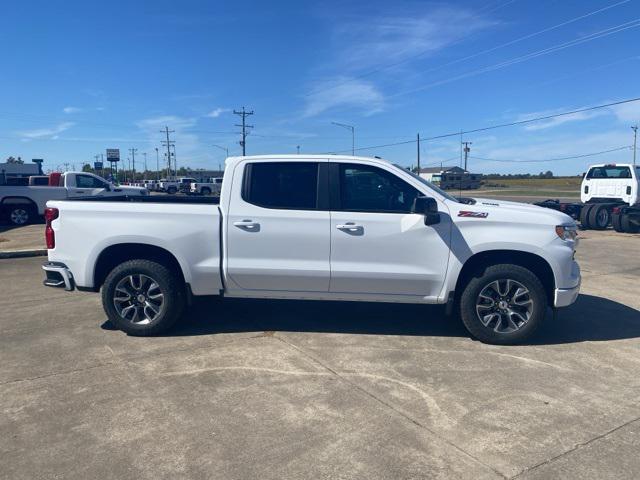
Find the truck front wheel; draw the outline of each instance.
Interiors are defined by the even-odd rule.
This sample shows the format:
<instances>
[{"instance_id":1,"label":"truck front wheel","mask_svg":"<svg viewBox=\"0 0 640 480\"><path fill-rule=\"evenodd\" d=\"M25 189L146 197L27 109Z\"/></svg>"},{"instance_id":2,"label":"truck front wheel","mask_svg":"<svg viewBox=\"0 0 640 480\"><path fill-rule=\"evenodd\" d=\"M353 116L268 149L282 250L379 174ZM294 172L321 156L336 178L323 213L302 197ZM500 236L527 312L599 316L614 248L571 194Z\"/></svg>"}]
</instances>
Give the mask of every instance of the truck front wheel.
<instances>
[{"instance_id":1,"label":"truck front wheel","mask_svg":"<svg viewBox=\"0 0 640 480\"><path fill-rule=\"evenodd\" d=\"M153 261L138 259L124 262L112 270L107 277L102 288L102 299L103 307L109 319L115 326L129 335L140 336L146 336L155 335L166 330L174 324L181 316L185 302L184 286L178 275L163 265Z\"/></svg>"},{"instance_id":2,"label":"truck front wheel","mask_svg":"<svg viewBox=\"0 0 640 480\"><path fill-rule=\"evenodd\" d=\"M544 318L547 305L547 299L544 288L537 276L527 269L517 265L507 264L492 265L479 272L468 282L460 298L460 312L463 323L472 336L486 343L507 345L520 343L528 338L539 326Z\"/></svg>"}]
</instances>

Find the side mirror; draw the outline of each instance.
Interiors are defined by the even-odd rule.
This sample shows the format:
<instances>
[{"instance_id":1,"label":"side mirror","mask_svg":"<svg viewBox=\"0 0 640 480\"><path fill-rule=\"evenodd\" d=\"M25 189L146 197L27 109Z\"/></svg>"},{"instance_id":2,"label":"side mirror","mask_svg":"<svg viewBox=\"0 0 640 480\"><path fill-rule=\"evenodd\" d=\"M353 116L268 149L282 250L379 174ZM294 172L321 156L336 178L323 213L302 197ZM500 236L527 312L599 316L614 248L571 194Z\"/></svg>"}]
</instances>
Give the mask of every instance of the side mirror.
<instances>
[{"instance_id":1,"label":"side mirror","mask_svg":"<svg viewBox=\"0 0 640 480\"><path fill-rule=\"evenodd\" d=\"M438 206L436 200L430 197L423 196L415 197L413 208L411 212L424 215L424 225L432 225L440 223L440 214L438 211Z\"/></svg>"},{"instance_id":2,"label":"side mirror","mask_svg":"<svg viewBox=\"0 0 640 480\"><path fill-rule=\"evenodd\" d=\"M105 191L109 192L110 190L111 192L111 187L107 182L104 187Z\"/></svg>"}]
</instances>

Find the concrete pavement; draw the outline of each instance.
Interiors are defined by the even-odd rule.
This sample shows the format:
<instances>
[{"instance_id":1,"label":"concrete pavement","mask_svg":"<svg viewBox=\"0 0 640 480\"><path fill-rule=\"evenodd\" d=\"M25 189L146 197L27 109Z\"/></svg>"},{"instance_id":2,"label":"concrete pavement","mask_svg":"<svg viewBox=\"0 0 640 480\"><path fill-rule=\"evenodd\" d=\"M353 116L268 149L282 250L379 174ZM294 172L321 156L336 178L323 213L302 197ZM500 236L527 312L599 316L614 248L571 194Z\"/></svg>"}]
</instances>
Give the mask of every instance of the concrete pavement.
<instances>
[{"instance_id":1,"label":"concrete pavement","mask_svg":"<svg viewBox=\"0 0 640 480\"><path fill-rule=\"evenodd\" d=\"M529 345L513 347L488 346L469 339L461 324L443 317L441 308L403 305L268 301L198 301L175 330L159 338L133 338L109 328L97 295L75 292L71 294L41 286L40 258L0 260L0 476L4 478L296 478L638 478L640 474L640 317L638 236L601 232L583 232L578 258L584 270L583 293L575 305L560 312L557 323L551 317Z\"/></svg>"}]
</instances>

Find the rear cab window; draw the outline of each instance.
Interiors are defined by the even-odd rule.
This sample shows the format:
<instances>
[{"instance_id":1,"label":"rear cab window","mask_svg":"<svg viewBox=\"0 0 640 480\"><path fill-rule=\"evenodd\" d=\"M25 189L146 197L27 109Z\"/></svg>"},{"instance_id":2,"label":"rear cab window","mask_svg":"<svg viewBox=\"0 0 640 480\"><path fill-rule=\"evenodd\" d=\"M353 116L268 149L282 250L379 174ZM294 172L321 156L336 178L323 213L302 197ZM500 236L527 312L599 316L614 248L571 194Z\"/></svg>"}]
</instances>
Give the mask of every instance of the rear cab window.
<instances>
[{"instance_id":1,"label":"rear cab window","mask_svg":"<svg viewBox=\"0 0 640 480\"><path fill-rule=\"evenodd\" d=\"M318 208L318 194L319 162L256 162L245 165L242 190L242 197L244 201L265 208L281 209L314 210Z\"/></svg>"},{"instance_id":2,"label":"rear cab window","mask_svg":"<svg viewBox=\"0 0 640 480\"><path fill-rule=\"evenodd\" d=\"M632 178L631 171L628 166L601 166L597 167L592 167L588 172L586 178L589 179L602 179L606 178L611 179L628 179Z\"/></svg>"}]
</instances>

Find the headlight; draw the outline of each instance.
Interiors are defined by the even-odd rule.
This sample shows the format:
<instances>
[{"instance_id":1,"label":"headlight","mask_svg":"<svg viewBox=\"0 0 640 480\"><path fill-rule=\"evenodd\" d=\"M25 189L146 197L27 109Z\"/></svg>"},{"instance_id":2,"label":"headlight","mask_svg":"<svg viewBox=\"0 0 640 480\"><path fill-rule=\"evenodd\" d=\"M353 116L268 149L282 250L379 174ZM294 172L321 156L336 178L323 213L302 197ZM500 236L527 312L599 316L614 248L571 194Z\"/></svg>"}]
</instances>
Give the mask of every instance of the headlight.
<instances>
[{"instance_id":1,"label":"headlight","mask_svg":"<svg viewBox=\"0 0 640 480\"><path fill-rule=\"evenodd\" d=\"M555 227L555 231L559 238L566 241L574 241L578 234L577 227L574 225L561 225Z\"/></svg>"}]
</instances>

